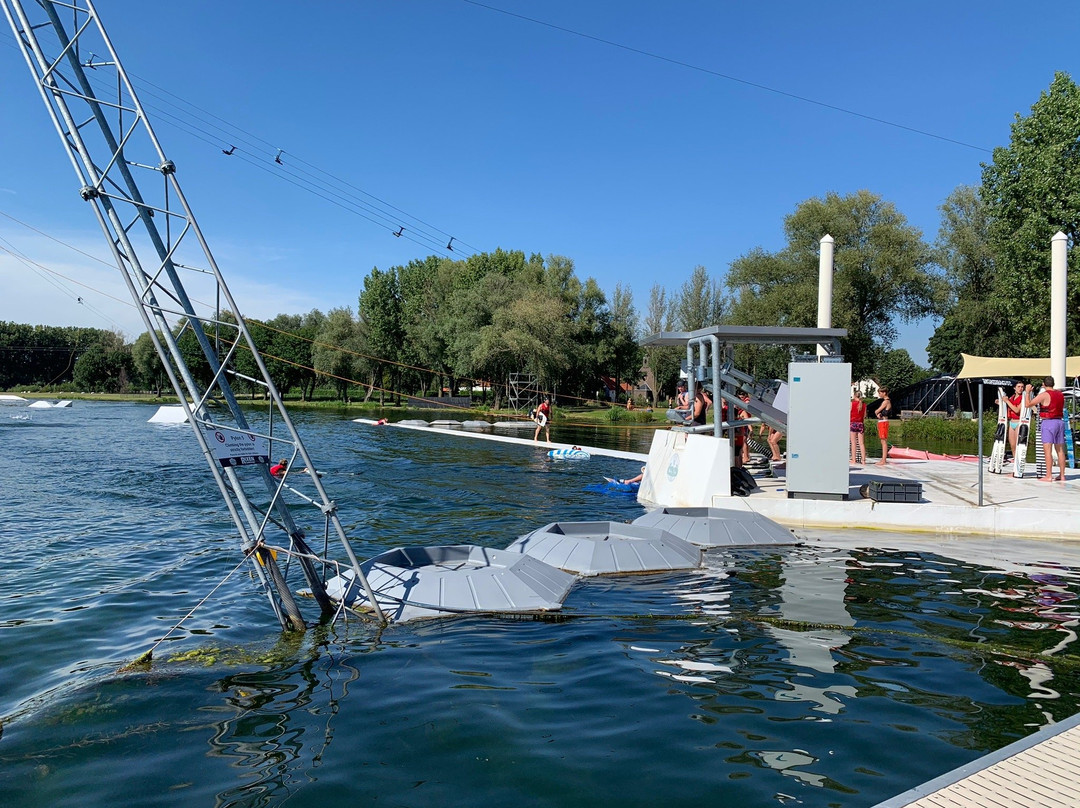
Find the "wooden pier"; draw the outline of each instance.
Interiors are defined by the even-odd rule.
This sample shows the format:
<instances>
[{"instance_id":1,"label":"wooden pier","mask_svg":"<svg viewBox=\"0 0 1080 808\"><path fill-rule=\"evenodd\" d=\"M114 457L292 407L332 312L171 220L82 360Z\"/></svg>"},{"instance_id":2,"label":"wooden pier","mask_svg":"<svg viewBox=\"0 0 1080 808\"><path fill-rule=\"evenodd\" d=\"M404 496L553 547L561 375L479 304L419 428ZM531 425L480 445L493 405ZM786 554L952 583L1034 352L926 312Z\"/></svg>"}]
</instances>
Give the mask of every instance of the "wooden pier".
<instances>
[{"instance_id":1,"label":"wooden pier","mask_svg":"<svg viewBox=\"0 0 1080 808\"><path fill-rule=\"evenodd\" d=\"M1041 730L996 752L976 760L898 796L878 804L875 808L1077 808L1080 804L1080 713L1068 719Z\"/></svg>"}]
</instances>

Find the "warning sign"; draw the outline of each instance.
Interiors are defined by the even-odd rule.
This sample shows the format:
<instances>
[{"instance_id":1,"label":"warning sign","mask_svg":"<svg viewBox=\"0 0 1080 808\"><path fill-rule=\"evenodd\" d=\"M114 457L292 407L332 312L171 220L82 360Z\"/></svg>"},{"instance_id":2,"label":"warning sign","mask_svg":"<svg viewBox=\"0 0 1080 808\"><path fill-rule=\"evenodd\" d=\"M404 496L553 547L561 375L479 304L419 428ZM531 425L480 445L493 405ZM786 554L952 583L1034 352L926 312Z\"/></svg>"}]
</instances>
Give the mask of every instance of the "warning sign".
<instances>
[{"instance_id":1,"label":"warning sign","mask_svg":"<svg viewBox=\"0 0 1080 808\"><path fill-rule=\"evenodd\" d=\"M205 427L207 441L219 463L224 467L258 464L268 464L269 440L248 433L223 427Z\"/></svg>"}]
</instances>

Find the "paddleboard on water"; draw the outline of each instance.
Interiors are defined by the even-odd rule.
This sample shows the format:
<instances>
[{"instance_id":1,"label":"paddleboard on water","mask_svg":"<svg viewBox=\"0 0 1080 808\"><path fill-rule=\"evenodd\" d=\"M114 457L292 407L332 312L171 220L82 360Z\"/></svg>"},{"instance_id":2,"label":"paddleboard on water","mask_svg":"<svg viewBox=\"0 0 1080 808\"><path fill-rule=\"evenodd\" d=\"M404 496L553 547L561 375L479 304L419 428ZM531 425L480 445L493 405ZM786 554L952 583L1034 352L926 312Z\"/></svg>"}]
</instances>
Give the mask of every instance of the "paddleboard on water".
<instances>
[{"instance_id":1,"label":"paddleboard on water","mask_svg":"<svg viewBox=\"0 0 1080 808\"><path fill-rule=\"evenodd\" d=\"M1023 478L1025 470L1031 418L1031 412L1026 404L1028 395L1024 395L1021 404L1019 423L1017 431L1017 439L1016 450L1014 454L1014 462L1013 477Z\"/></svg>"},{"instance_id":2,"label":"paddleboard on water","mask_svg":"<svg viewBox=\"0 0 1080 808\"><path fill-rule=\"evenodd\" d=\"M615 479L606 477L604 477L608 487L615 490L627 492L637 491L641 483L637 482L630 483Z\"/></svg>"},{"instance_id":3,"label":"paddleboard on water","mask_svg":"<svg viewBox=\"0 0 1080 808\"><path fill-rule=\"evenodd\" d=\"M588 459L592 456L588 452L581 449L555 449L548 451L547 456L556 459Z\"/></svg>"},{"instance_id":4,"label":"paddleboard on water","mask_svg":"<svg viewBox=\"0 0 1080 808\"><path fill-rule=\"evenodd\" d=\"M994 442L988 465L988 472L998 474L1002 473L1007 439L1007 420L1008 408L1005 391L999 386L998 391L998 404L999 408L998 419L994 437Z\"/></svg>"}]
</instances>

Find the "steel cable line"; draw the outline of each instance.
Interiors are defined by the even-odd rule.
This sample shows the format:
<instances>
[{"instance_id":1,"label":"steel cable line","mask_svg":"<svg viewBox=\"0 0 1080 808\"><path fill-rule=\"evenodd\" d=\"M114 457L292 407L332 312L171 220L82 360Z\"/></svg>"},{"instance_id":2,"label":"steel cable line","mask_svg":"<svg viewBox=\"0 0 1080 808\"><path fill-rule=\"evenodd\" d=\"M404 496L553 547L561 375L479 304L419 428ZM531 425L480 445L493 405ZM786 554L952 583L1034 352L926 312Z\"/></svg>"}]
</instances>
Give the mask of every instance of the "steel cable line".
<instances>
[{"instance_id":1,"label":"steel cable line","mask_svg":"<svg viewBox=\"0 0 1080 808\"><path fill-rule=\"evenodd\" d=\"M361 194L393 210L412 221L430 229L446 238L451 238L475 253L480 250L447 232L415 216L385 200L336 175L331 173L293 153L289 153L292 159L344 186ZM139 84L145 87L151 87L203 115L220 122L264 145L266 153L273 154L277 152L277 147L264 139L209 111L134 73L128 73L132 78L137 79ZM229 130L208 121L209 125L226 135L230 135ZM162 98L151 91L147 91L151 96ZM238 142L244 142L243 138L233 138Z\"/></svg>"},{"instance_id":2,"label":"steel cable line","mask_svg":"<svg viewBox=\"0 0 1080 808\"><path fill-rule=\"evenodd\" d=\"M247 317L246 321L250 325L259 326L269 331L300 340L325 349L332 350L376 362L436 376L451 375L444 371L410 364L369 354L318 340L301 334L276 327L258 319ZM0 215L38 234L110 268L115 268L114 264L97 257L46 233L0 210ZM401 392L375 386L358 380L335 376L308 366L259 351L264 356L323 375L397 395L409 395ZM122 304L136 307L130 299L122 299L35 262L30 262L42 270ZM454 376L459 380L482 386L495 386L484 380L466 376ZM562 394L560 399L592 403L592 398ZM550 391L527 386L523 391L540 395L553 395ZM191 301L200 305L208 311L213 311L215 307L192 296ZM111 322L107 316L92 309ZM123 330L114 323L117 330ZM178 320L186 318L178 315Z\"/></svg>"},{"instance_id":3,"label":"steel cable line","mask_svg":"<svg viewBox=\"0 0 1080 808\"><path fill-rule=\"evenodd\" d=\"M645 50L555 24L473 0L461 0L465 3L494 12L629 52L715 77L858 118L978 151L992 153L990 149L924 130L790 92Z\"/></svg>"},{"instance_id":4,"label":"steel cable line","mask_svg":"<svg viewBox=\"0 0 1080 808\"><path fill-rule=\"evenodd\" d=\"M274 171L255 159L247 158L246 162L272 174L287 182L367 220L398 237L403 237L423 248L447 257L450 251L468 257L478 250L460 239L391 204L347 181L289 152L290 159L329 179L321 180L302 170ZM182 118L179 114L153 104L144 104L144 108L151 110L166 123L218 150L225 140L232 146L245 142L252 154L270 160L287 153L261 138L130 72L130 77L140 85L141 92L176 107L172 102L152 90L145 90L146 86L152 87L202 114L223 122L228 129L194 113L183 111L200 124L216 131L210 131ZM97 77L92 70L87 74L90 81L102 92L112 94L116 89ZM238 131L265 145L261 146L244 137L236 137ZM4 35L10 47L19 50L9 35ZM361 194L379 204L374 204L356 196ZM93 61L87 61L84 66L93 67ZM280 173L288 173L292 179L283 177ZM366 211L378 218L373 218L361 211ZM379 209L380 204L391 211ZM287 163L274 161L284 167ZM232 156L241 156L242 150Z\"/></svg>"}]
</instances>

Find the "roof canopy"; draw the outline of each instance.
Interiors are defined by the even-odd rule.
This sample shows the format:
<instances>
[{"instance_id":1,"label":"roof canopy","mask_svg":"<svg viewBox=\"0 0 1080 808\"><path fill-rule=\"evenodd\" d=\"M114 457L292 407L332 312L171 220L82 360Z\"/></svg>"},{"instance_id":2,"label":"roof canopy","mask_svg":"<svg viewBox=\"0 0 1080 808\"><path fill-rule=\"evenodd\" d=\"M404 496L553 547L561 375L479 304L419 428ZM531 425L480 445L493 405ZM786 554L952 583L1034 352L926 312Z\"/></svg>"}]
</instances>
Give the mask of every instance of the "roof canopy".
<instances>
[{"instance_id":1,"label":"roof canopy","mask_svg":"<svg viewBox=\"0 0 1080 808\"><path fill-rule=\"evenodd\" d=\"M745 326L714 326L687 332L662 332L648 336L641 340L643 346L684 346L689 340L715 336L723 343L780 344L813 344L833 342L847 336L847 329L798 328Z\"/></svg>"},{"instance_id":2,"label":"roof canopy","mask_svg":"<svg viewBox=\"0 0 1080 808\"><path fill-rule=\"evenodd\" d=\"M964 362L962 370L956 375L958 379L970 378L1005 377L1039 378L1051 375L1050 358L999 358L974 356L961 353ZM1066 358L1066 376L1075 378L1080 375L1080 356Z\"/></svg>"}]
</instances>

